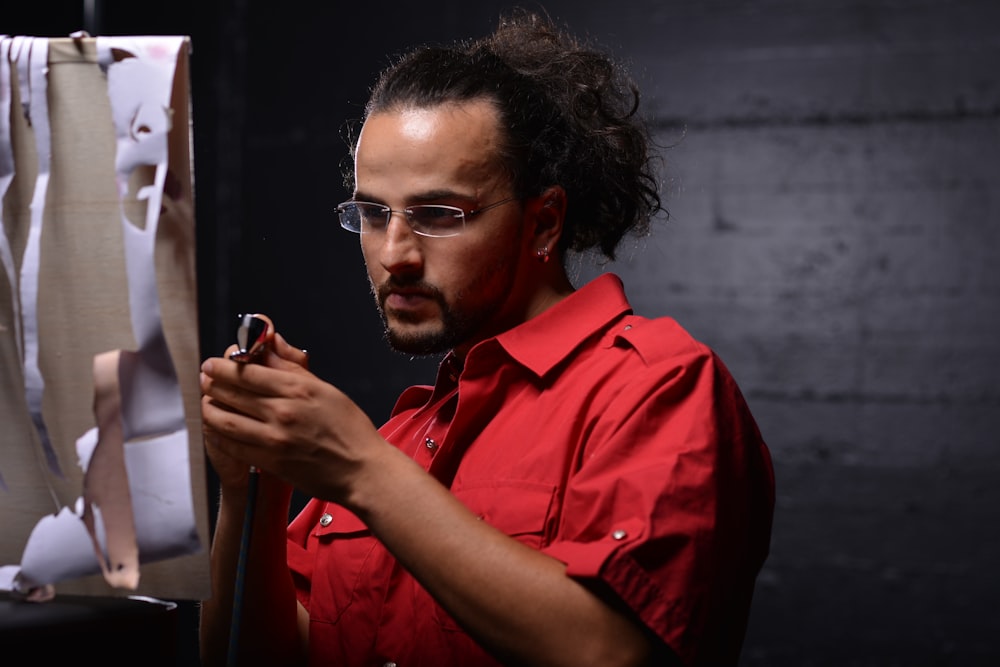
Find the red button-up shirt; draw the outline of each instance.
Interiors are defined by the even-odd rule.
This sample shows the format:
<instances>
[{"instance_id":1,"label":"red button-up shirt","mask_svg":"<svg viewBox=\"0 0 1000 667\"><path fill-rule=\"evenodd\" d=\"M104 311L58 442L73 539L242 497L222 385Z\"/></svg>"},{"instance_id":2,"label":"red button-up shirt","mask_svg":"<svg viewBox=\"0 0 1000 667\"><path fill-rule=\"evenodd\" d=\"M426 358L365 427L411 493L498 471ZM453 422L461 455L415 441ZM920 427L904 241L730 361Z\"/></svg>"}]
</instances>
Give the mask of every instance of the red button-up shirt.
<instances>
[{"instance_id":1,"label":"red button-up shirt","mask_svg":"<svg viewBox=\"0 0 1000 667\"><path fill-rule=\"evenodd\" d=\"M617 277L607 273L526 323L472 348L460 373L451 359L443 360L434 387L411 387L403 393L381 434L442 481L473 512L504 533L565 563L568 577L603 580L649 629L689 665L736 665L744 634L754 582L768 551L775 485L768 451L732 377L714 353L669 318L647 319L633 315ZM336 504L312 500L289 527L288 561L302 602L309 611L312 664L460 667L497 664L480 649L391 556L356 516Z\"/></svg>"}]
</instances>

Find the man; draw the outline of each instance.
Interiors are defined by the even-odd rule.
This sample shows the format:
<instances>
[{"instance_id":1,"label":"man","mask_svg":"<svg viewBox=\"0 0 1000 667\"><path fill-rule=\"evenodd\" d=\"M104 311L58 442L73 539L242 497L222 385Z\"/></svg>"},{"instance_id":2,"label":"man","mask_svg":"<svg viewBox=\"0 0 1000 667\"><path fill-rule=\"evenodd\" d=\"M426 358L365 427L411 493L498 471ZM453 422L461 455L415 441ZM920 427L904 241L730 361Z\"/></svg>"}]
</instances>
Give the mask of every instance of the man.
<instances>
[{"instance_id":1,"label":"man","mask_svg":"<svg viewBox=\"0 0 1000 667\"><path fill-rule=\"evenodd\" d=\"M375 87L354 147L354 197L338 208L342 226L357 233L390 345L409 354L446 353L433 387L412 387L402 394L388 423L378 430L350 399L306 370L305 355L276 334L260 364L243 365L220 357L204 362L202 382L206 443L223 488L212 556L214 592L202 609L202 652L206 664L218 664L226 651L250 466L261 470L238 633L243 664L430 665L731 665L737 663L755 578L768 550L773 501L770 457L737 387L718 358L669 319L648 320L632 314L618 279L609 273L576 290L563 267L567 252L597 249L610 258L626 233L644 232L660 205L634 86L601 54L588 50L537 16L517 13L486 40L418 50L388 68ZM286 529L289 500L293 486L314 498Z\"/></svg>"}]
</instances>

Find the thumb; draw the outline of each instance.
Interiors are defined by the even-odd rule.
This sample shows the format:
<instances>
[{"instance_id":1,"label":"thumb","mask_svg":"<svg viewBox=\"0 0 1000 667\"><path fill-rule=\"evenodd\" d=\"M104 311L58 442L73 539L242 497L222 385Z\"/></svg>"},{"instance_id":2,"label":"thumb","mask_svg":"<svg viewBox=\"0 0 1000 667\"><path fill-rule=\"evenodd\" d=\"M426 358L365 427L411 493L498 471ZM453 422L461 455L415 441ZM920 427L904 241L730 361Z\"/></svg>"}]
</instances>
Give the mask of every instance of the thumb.
<instances>
[{"instance_id":1,"label":"thumb","mask_svg":"<svg viewBox=\"0 0 1000 667\"><path fill-rule=\"evenodd\" d=\"M308 369L308 363L309 359L307 351L290 345L281 334L275 332L271 348L276 357L285 362L289 362L298 366Z\"/></svg>"}]
</instances>

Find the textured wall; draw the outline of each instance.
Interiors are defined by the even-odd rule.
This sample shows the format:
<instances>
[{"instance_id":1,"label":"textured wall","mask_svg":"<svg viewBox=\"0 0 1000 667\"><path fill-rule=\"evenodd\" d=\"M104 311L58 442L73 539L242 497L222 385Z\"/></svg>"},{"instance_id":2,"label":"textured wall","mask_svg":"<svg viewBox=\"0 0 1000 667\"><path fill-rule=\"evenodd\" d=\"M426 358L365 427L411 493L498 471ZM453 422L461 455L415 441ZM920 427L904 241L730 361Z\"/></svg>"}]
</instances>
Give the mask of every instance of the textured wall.
<instances>
[{"instance_id":1,"label":"textured wall","mask_svg":"<svg viewBox=\"0 0 1000 667\"><path fill-rule=\"evenodd\" d=\"M993 665L1000 661L997 563L999 559L1000 467L1000 188L1000 5L993 2L690 2L549 7L633 59L667 150L671 219L666 228L615 269L626 278L638 310L673 315L719 351L740 381L774 453L778 477L778 501L772 554L760 581L743 663L747 665Z\"/></svg>"}]
</instances>

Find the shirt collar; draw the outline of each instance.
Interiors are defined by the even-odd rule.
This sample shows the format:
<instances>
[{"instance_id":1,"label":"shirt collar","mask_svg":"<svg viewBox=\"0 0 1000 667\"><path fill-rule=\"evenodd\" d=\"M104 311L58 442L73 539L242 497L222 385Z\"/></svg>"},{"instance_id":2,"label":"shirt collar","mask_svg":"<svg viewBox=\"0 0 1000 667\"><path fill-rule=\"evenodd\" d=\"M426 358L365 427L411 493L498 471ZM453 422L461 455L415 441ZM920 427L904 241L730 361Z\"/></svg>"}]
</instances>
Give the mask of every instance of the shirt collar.
<instances>
[{"instance_id":1,"label":"shirt collar","mask_svg":"<svg viewBox=\"0 0 1000 667\"><path fill-rule=\"evenodd\" d=\"M626 298L621 280L616 274L606 273L594 279L556 304L535 317L496 337L497 341L513 359L541 377L563 360L583 341L604 328L612 321L632 310Z\"/></svg>"}]
</instances>

